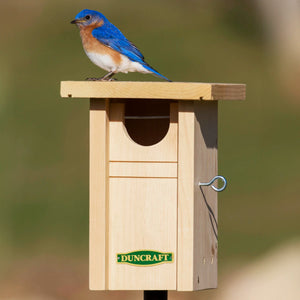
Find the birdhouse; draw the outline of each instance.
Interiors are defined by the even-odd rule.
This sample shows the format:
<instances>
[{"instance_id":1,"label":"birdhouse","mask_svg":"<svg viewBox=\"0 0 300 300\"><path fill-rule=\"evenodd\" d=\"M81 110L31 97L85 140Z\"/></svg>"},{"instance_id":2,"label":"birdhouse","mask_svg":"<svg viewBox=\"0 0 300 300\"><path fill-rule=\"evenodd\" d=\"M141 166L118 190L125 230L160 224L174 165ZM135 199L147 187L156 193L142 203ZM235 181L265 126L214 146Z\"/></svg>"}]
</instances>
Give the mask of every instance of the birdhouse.
<instances>
[{"instance_id":1,"label":"birdhouse","mask_svg":"<svg viewBox=\"0 0 300 300\"><path fill-rule=\"evenodd\" d=\"M164 290L193 291L217 287L218 230L217 225L217 188L215 182L214 189L209 185L214 177L218 175L218 132L218 101L233 100L243 100L245 96L245 84L230 84L147 82L77 82L67 81L61 83L61 96L68 98L90 98L90 263L90 290Z\"/></svg>"}]
</instances>

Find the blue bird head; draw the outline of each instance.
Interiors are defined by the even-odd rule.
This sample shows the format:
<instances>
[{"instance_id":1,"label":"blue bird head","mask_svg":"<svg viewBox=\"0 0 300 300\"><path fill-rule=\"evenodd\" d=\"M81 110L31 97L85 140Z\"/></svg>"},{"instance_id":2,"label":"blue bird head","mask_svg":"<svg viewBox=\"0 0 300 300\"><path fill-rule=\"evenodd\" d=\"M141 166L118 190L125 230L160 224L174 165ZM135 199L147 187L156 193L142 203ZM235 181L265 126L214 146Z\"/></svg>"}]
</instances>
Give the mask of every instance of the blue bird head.
<instances>
[{"instance_id":1,"label":"blue bird head","mask_svg":"<svg viewBox=\"0 0 300 300\"><path fill-rule=\"evenodd\" d=\"M71 20L71 24L75 24L79 26L79 27L84 26L88 26L94 24L99 24L100 26L106 21L107 21L106 17L102 14L101 13L94 10L84 9L76 15L75 19L72 22Z\"/></svg>"}]
</instances>

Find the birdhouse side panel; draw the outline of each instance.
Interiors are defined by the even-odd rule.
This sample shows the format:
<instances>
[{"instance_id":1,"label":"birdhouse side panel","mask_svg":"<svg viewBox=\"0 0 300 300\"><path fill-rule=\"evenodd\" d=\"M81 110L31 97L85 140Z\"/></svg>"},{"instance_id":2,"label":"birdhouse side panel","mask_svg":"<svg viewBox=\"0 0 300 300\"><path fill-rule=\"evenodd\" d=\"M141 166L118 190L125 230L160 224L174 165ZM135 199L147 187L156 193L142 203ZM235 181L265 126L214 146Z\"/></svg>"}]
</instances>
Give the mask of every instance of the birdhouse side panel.
<instances>
[{"instance_id":1,"label":"birdhouse side panel","mask_svg":"<svg viewBox=\"0 0 300 300\"><path fill-rule=\"evenodd\" d=\"M194 290L198 290L217 287L217 264L218 242L218 193L209 186L198 186L198 182L208 182L218 174L218 163L217 158L218 144L217 140L218 136L218 104L216 100L211 102L194 102L195 120L195 128L194 133L195 137L194 168L194 223L194 276L193 280Z\"/></svg>"},{"instance_id":2,"label":"birdhouse side panel","mask_svg":"<svg viewBox=\"0 0 300 300\"><path fill-rule=\"evenodd\" d=\"M212 187L199 188L199 182L206 182L217 175L217 102L198 102L187 101L183 102L179 102L179 119L178 123L179 137L178 160L178 254L177 291L192 291L216 287L217 281L217 193L210 188Z\"/></svg>"}]
</instances>

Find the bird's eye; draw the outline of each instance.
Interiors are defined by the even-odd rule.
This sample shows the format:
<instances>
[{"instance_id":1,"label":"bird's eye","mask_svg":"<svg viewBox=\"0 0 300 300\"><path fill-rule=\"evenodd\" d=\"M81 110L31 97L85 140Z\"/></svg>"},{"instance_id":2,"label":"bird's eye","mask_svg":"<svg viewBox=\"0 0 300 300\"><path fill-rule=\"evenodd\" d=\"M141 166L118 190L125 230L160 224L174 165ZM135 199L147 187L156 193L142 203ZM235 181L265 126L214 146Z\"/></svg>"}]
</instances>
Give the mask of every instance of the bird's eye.
<instances>
[{"instance_id":1,"label":"bird's eye","mask_svg":"<svg viewBox=\"0 0 300 300\"><path fill-rule=\"evenodd\" d=\"M85 18L88 20L91 18L90 15L87 15Z\"/></svg>"}]
</instances>

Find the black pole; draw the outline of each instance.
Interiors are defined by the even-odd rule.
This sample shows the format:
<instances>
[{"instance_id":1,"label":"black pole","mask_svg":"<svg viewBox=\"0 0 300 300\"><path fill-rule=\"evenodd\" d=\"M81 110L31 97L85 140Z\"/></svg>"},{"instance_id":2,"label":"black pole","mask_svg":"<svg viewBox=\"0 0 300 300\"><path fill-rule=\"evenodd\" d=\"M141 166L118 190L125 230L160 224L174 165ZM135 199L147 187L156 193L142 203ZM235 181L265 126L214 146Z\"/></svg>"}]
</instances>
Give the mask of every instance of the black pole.
<instances>
[{"instance_id":1,"label":"black pole","mask_svg":"<svg viewBox=\"0 0 300 300\"><path fill-rule=\"evenodd\" d=\"M168 298L168 291L144 291L144 300L167 300Z\"/></svg>"}]
</instances>

